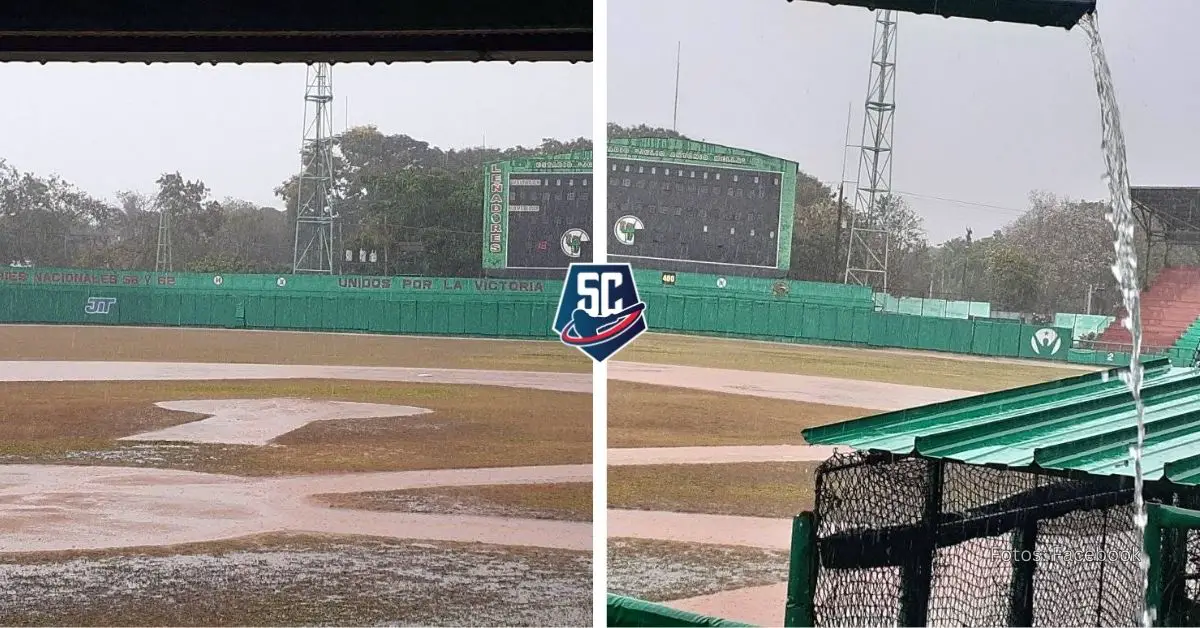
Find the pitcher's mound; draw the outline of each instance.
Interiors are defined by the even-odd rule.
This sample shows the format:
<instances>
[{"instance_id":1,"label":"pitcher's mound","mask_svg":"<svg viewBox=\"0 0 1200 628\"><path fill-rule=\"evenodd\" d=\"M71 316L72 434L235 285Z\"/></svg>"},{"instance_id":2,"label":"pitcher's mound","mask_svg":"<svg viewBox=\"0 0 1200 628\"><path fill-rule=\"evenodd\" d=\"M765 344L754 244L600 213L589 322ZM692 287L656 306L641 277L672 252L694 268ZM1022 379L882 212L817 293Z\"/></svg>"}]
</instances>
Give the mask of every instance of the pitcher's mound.
<instances>
[{"instance_id":1,"label":"pitcher's mound","mask_svg":"<svg viewBox=\"0 0 1200 628\"><path fill-rule=\"evenodd\" d=\"M119 439L129 441L173 441L249 445L267 445L271 440L314 421L325 420L402 417L428 413L429 409L397 405L286 398L265 399L189 400L159 402L155 405L165 409L208 415L208 418L163 429L128 436Z\"/></svg>"}]
</instances>

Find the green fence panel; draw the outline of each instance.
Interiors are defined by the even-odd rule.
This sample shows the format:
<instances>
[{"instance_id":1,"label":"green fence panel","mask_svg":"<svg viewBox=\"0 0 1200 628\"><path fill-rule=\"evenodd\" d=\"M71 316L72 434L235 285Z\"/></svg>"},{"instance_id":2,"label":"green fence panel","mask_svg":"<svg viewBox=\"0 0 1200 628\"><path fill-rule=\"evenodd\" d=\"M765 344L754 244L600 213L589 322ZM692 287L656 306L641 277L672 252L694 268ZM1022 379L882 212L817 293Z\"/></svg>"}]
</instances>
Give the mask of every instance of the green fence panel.
<instances>
[{"instance_id":1,"label":"green fence panel","mask_svg":"<svg viewBox=\"0 0 1200 628\"><path fill-rule=\"evenodd\" d=\"M342 303L348 300L331 296L321 295L312 298L310 302L317 315L310 323L310 329L329 329L337 331L349 331L340 311Z\"/></svg>"},{"instance_id":2,"label":"green fence panel","mask_svg":"<svg viewBox=\"0 0 1200 628\"><path fill-rule=\"evenodd\" d=\"M290 293L279 299L277 307L277 321L282 328L293 330L305 330L311 327L309 320L320 313L309 310L313 296L299 293Z\"/></svg>"},{"instance_id":3,"label":"green fence panel","mask_svg":"<svg viewBox=\"0 0 1200 628\"><path fill-rule=\"evenodd\" d=\"M426 335L436 335L442 332L447 328L443 313L443 308L441 303L434 299L423 299L416 302L416 333Z\"/></svg>"},{"instance_id":4,"label":"green fence panel","mask_svg":"<svg viewBox=\"0 0 1200 628\"><path fill-rule=\"evenodd\" d=\"M387 306L388 302L380 298L373 297L360 301L360 305L365 322L365 330L372 333L392 333L392 323Z\"/></svg>"},{"instance_id":5,"label":"green fence panel","mask_svg":"<svg viewBox=\"0 0 1200 628\"><path fill-rule=\"evenodd\" d=\"M683 296L671 295L664 295L661 306L665 312L656 320L662 320L661 329L666 330L689 331L685 324L687 320L686 315L689 299ZM648 303L647 310L649 314L654 315L650 310L655 306ZM657 328L652 325L648 320L651 329Z\"/></svg>"},{"instance_id":6,"label":"green fence panel","mask_svg":"<svg viewBox=\"0 0 1200 628\"><path fill-rule=\"evenodd\" d=\"M473 304L463 304L468 306L463 306L461 316L464 335L481 336L495 336L495 329L491 324L496 314L495 302L482 302Z\"/></svg>"},{"instance_id":7,"label":"green fence panel","mask_svg":"<svg viewBox=\"0 0 1200 628\"><path fill-rule=\"evenodd\" d=\"M944 350L946 346L946 336L948 335L947 322L936 318L917 316L916 321L917 332L915 336L917 343L917 348L925 350Z\"/></svg>"},{"instance_id":8,"label":"green fence panel","mask_svg":"<svg viewBox=\"0 0 1200 628\"><path fill-rule=\"evenodd\" d=\"M1071 329L1028 325L1022 325L1018 356L1025 358L1030 358L1056 360L1065 360L1071 346Z\"/></svg>"},{"instance_id":9,"label":"green fence panel","mask_svg":"<svg viewBox=\"0 0 1200 628\"><path fill-rule=\"evenodd\" d=\"M815 305L811 308L819 313L819 318L820 322L818 339L835 342L839 340L839 320L842 309L824 305Z\"/></svg>"},{"instance_id":10,"label":"green fence panel","mask_svg":"<svg viewBox=\"0 0 1200 628\"><path fill-rule=\"evenodd\" d=\"M669 322L670 316L669 308L670 296L662 293L647 293L642 290L640 295L643 301L646 305L645 316L648 326L657 329L670 329L670 323Z\"/></svg>"},{"instance_id":11,"label":"green fence panel","mask_svg":"<svg viewBox=\"0 0 1200 628\"><path fill-rule=\"evenodd\" d=\"M557 336L552 327L557 312L558 306L557 302L546 302L542 302L533 304L534 317L531 321L529 329L529 337L534 338L555 338Z\"/></svg>"},{"instance_id":12,"label":"green fence panel","mask_svg":"<svg viewBox=\"0 0 1200 628\"><path fill-rule=\"evenodd\" d=\"M530 303L516 302L507 305L507 315L512 317L510 320L502 321L504 335L516 337L522 337L526 336L531 325L531 322L535 315L533 312L534 305Z\"/></svg>"},{"instance_id":13,"label":"green fence panel","mask_svg":"<svg viewBox=\"0 0 1200 628\"><path fill-rule=\"evenodd\" d=\"M993 337L996 333L995 326L992 322L983 320L975 320L972 328L972 332L969 349L969 353L979 355L989 355Z\"/></svg>"},{"instance_id":14,"label":"green fence panel","mask_svg":"<svg viewBox=\"0 0 1200 628\"><path fill-rule=\"evenodd\" d=\"M798 321L793 322L788 315L789 303L782 301L770 301L765 304L766 316L766 326L769 336L784 339L793 339L797 337L800 331Z\"/></svg>"},{"instance_id":15,"label":"green fence panel","mask_svg":"<svg viewBox=\"0 0 1200 628\"><path fill-rule=\"evenodd\" d=\"M467 328L465 321L466 316L465 311L464 304L458 300L448 299L441 303L441 307L446 324L444 333L452 335L467 335L470 333Z\"/></svg>"},{"instance_id":16,"label":"green fence panel","mask_svg":"<svg viewBox=\"0 0 1200 628\"><path fill-rule=\"evenodd\" d=\"M1022 344L1024 338L1023 325L1018 324L1004 323L1002 322L998 324L1000 341L993 354L1006 357L1019 357Z\"/></svg>"},{"instance_id":17,"label":"green fence panel","mask_svg":"<svg viewBox=\"0 0 1200 628\"><path fill-rule=\"evenodd\" d=\"M207 274L48 270L21 274L21 279L0 284L0 322L144 325L306 330L553 339L551 327L561 283L517 280L414 278L350 278L295 276L224 275L219 282ZM1071 352L1069 331L1055 327L1063 342L1057 351L1038 350L1032 342L1040 328L992 319L967 319L874 312L871 291L859 286L773 280L727 278L726 288L718 288L714 276L696 275L670 288L655 284L643 290L649 326L654 330L791 341L863 345L1042 359L1095 360L1099 358ZM921 311L961 314L961 302L885 299L880 302L910 309L919 303ZM1173 359L1180 360L1200 339L1200 322L1172 348ZM89 301L115 299L110 307L87 310Z\"/></svg>"},{"instance_id":18,"label":"green fence panel","mask_svg":"<svg viewBox=\"0 0 1200 628\"><path fill-rule=\"evenodd\" d=\"M712 323L711 332L743 336L748 334L748 326L744 314L746 302L741 300L730 298L718 298L717 303L717 318Z\"/></svg>"},{"instance_id":19,"label":"green fence panel","mask_svg":"<svg viewBox=\"0 0 1200 628\"><path fill-rule=\"evenodd\" d=\"M684 304L683 298L672 295L659 293L645 299L647 323L651 329L674 330L681 329L682 311Z\"/></svg>"},{"instance_id":20,"label":"green fence panel","mask_svg":"<svg viewBox=\"0 0 1200 628\"><path fill-rule=\"evenodd\" d=\"M774 336L769 324L769 313L768 309L769 303L764 301L755 300L746 302L745 301L743 309L744 323L748 329L751 336L763 338L769 338Z\"/></svg>"},{"instance_id":21,"label":"green fence panel","mask_svg":"<svg viewBox=\"0 0 1200 628\"><path fill-rule=\"evenodd\" d=\"M206 327L210 326L208 319L207 312L209 301L197 299L195 294L191 293L179 293L180 306L183 312L184 319L187 326L195 326Z\"/></svg>"},{"instance_id":22,"label":"green fence panel","mask_svg":"<svg viewBox=\"0 0 1200 628\"><path fill-rule=\"evenodd\" d=\"M842 315L852 320L852 333L851 342L858 344L864 345L870 342L873 321L876 315L873 311L856 309L852 309Z\"/></svg>"},{"instance_id":23,"label":"green fence panel","mask_svg":"<svg viewBox=\"0 0 1200 628\"><path fill-rule=\"evenodd\" d=\"M897 334L893 329L896 325L891 314L879 313L873 317L870 329L868 343L870 346L881 347L889 346L893 336Z\"/></svg>"},{"instance_id":24,"label":"green fence panel","mask_svg":"<svg viewBox=\"0 0 1200 628\"><path fill-rule=\"evenodd\" d=\"M188 324L187 315L184 309L183 292L159 292L153 294L154 304L152 311L152 315L156 323L160 325L178 326Z\"/></svg>"},{"instance_id":25,"label":"green fence panel","mask_svg":"<svg viewBox=\"0 0 1200 628\"><path fill-rule=\"evenodd\" d=\"M973 339L976 326L974 321L964 321L956 324L953 329L950 341L950 347L948 350L953 352L967 354L972 352Z\"/></svg>"},{"instance_id":26,"label":"green fence panel","mask_svg":"<svg viewBox=\"0 0 1200 628\"><path fill-rule=\"evenodd\" d=\"M848 316L844 315L844 309L822 306L833 314L833 336L831 340L841 343L848 343L852 342L855 335L854 330L854 326L855 320Z\"/></svg>"},{"instance_id":27,"label":"green fence panel","mask_svg":"<svg viewBox=\"0 0 1200 628\"><path fill-rule=\"evenodd\" d=\"M27 290L12 290L0 293L0 303L4 306L3 312L7 313L11 322L33 322L37 321L36 313L40 304L33 301L40 296Z\"/></svg>"},{"instance_id":28,"label":"green fence panel","mask_svg":"<svg viewBox=\"0 0 1200 628\"><path fill-rule=\"evenodd\" d=\"M368 326L364 317L363 304L367 299L357 295L350 298L332 298L326 313L334 315L332 320L326 319L325 323L338 331L349 332L366 331Z\"/></svg>"}]
</instances>

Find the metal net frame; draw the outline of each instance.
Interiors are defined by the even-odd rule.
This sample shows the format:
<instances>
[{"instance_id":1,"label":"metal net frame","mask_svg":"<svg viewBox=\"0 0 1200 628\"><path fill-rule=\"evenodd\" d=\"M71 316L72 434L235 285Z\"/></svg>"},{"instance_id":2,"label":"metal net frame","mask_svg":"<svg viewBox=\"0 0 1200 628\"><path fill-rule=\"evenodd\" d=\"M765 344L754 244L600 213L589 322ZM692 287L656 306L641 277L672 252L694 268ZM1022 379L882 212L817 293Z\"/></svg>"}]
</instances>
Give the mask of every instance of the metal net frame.
<instances>
[{"instance_id":1,"label":"metal net frame","mask_svg":"<svg viewBox=\"0 0 1200 628\"><path fill-rule=\"evenodd\" d=\"M808 540L796 544L812 556L792 561L811 573L811 582L794 590L807 599L798 603L800 622L820 626L1134 626L1143 595L1138 560L1144 542L1133 522L1132 478L982 466L913 455L901 456L883 452L838 453L820 466L816 478L816 498ZM1160 625L1200 625L1200 531L1185 528L1190 522L1166 528L1146 547L1154 560L1152 589ZM1146 498L1153 504L1200 509L1200 489L1148 481Z\"/></svg>"}]
</instances>

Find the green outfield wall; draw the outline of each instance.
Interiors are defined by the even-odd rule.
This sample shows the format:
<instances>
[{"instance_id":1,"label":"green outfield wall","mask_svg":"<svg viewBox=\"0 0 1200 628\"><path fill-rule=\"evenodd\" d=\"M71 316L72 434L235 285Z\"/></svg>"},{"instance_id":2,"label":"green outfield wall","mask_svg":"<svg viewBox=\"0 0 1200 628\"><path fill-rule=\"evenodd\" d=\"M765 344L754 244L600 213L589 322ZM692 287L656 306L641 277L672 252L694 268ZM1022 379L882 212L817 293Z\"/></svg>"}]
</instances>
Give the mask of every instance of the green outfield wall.
<instances>
[{"instance_id":1,"label":"green outfield wall","mask_svg":"<svg viewBox=\"0 0 1200 628\"><path fill-rule=\"evenodd\" d=\"M551 326L563 282L559 281L460 278L307 276L303 275L234 275L59 269L9 269L0 272L0 322L270 329L536 339L554 338ZM971 320L876 312L869 289L838 284L678 274L666 281L658 271L636 271L651 331L802 343L927 350L986 356L1058 360L1101 365L1128 365L1128 355L1072 350L1070 328L1026 325L1008 320L977 318Z\"/></svg>"},{"instance_id":2,"label":"green outfield wall","mask_svg":"<svg viewBox=\"0 0 1200 628\"><path fill-rule=\"evenodd\" d=\"M141 273L86 270L8 270L0 274L0 321L15 323L48 323L207 327L357 332L520 338L551 338L550 325L561 289L561 281L397 277L348 277L289 275L226 275L183 273Z\"/></svg>"}]
</instances>

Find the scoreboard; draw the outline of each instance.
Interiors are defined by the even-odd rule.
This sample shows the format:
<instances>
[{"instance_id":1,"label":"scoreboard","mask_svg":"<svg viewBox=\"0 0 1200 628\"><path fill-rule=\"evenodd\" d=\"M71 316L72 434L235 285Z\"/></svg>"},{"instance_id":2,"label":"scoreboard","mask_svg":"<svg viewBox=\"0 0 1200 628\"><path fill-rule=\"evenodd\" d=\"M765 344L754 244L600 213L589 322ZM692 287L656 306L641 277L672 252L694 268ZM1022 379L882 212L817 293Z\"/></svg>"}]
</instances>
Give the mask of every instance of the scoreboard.
<instances>
[{"instance_id":1,"label":"scoreboard","mask_svg":"<svg viewBox=\"0 0 1200 628\"><path fill-rule=\"evenodd\" d=\"M489 164L485 172L485 205L483 259L483 269L494 275L562 275L571 263L592 261L592 175L590 150L572 153L514 160Z\"/></svg>"},{"instance_id":2,"label":"scoreboard","mask_svg":"<svg viewBox=\"0 0 1200 628\"><path fill-rule=\"evenodd\" d=\"M628 262L637 267L675 271L766 276L781 276L789 269L797 167L797 163L743 150L692 141L669 139L610 140L609 144L608 177L609 258L613 261Z\"/></svg>"}]
</instances>

